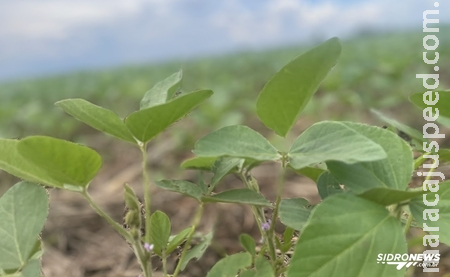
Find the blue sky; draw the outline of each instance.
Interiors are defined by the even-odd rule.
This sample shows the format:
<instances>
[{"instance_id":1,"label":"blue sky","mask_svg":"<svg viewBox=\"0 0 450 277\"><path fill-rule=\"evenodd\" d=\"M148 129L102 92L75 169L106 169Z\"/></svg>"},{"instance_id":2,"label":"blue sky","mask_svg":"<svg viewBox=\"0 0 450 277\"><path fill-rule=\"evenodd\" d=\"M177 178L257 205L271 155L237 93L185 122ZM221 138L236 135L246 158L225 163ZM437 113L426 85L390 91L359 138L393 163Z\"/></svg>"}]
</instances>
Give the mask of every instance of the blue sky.
<instances>
[{"instance_id":1,"label":"blue sky","mask_svg":"<svg viewBox=\"0 0 450 277\"><path fill-rule=\"evenodd\" d=\"M344 38L364 29L388 31L418 29L422 27L422 11L433 8L434 1L422 0L359 0L318 0L250 0L246 1L232 0L88 0L0 0L0 81L66 72L79 69L100 68L125 64L142 63L209 55L245 49L261 49L302 42L310 38L325 38L336 36ZM450 3L440 0L441 22L450 19Z\"/></svg>"}]
</instances>

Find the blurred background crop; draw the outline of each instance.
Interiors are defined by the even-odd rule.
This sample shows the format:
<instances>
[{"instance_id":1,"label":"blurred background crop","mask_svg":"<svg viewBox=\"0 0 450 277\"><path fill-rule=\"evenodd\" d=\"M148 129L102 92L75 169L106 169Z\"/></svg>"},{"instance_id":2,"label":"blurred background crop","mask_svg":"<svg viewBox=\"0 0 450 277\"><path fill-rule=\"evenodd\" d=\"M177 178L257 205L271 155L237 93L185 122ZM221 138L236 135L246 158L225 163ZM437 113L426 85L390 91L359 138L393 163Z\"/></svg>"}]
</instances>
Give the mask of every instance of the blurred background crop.
<instances>
[{"instance_id":1,"label":"blurred background crop","mask_svg":"<svg viewBox=\"0 0 450 277\"><path fill-rule=\"evenodd\" d=\"M219 1L197 0L48 0L44 1L22 0L0 0L0 138L13 138L41 134L82 142L96 149L103 155L104 165L96 183L107 182L118 187L139 177L132 167L137 163L139 169L139 154L123 142L116 142L66 115L52 104L58 100L79 97L113 110L123 117L138 109L141 96L157 82L182 68L184 75L182 90L187 91L203 88L211 89L216 93L188 117L172 127L149 146L156 178L179 176L179 165L190 153L194 142L206 133L230 124L246 124L269 136L276 143L277 139L260 123L255 114L255 102L259 92L270 77L289 61L310 47L336 35L343 41L343 52L338 64L323 83L303 113L293 133L297 135L317 120L348 120L383 125L369 110L375 108L398 120L417 128L423 126L422 113L407 100L409 95L423 90L422 80L414 77L420 73L434 73L433 68L422 61L422 34L423 11L434 8L435 1L419 0L250 0L246 1L230 0ZM94 254L90 256L75 246L87 232L99 232L97 227L78 233L73 220L60 220L69 218L73 207L73 216L79 218L81 204L64 196L53 196L54 202L71 206L54 211L46 228L48 243L57 250L47 252L58 258L62 267L66 258L72 271L76 262L83 269L79 275L62 270L62 275L54 273L47 276L116 276L100 269ZM439 60L440 88L450 88L450 1L439 1ZM12 177L0 171L0 185L13 185ZM105 197L103 205L109 205L114 214L113 198ZM81 251L90 258L77 258ZM117 266L113 258L112 263L104 267Z\"/></svg>"},{"instance_id":2,"label":"blurred background crop","mask_svg":"<svg viewBox=\"0 0 450 277\"><path fill-rule=\"evenodd\" d=\"M199 88L211 88L216 93L207 105L200 109L196 122L214 128L242 121L252 111L257 94L271 75L308 47L334 36L340 37L344 43L344 51L338 65L326 80L305 114L322 118L349 119L372 107L395 111L402 107L409 94L421 90L421 83L414 74L431 72L431 68L422 61L422 12L427 9L434 9L434 1L410 0L393 1L377 0L354 1L350 0L322 1L303 0L223 1L189 0L134 0L88 1L84 0L44 1L21 0L11 1L0 0L0 137L17 137L39 133L68 137L80 134L79 125L52 106L55 101L71 97L82 97L101 105L105 105L124 116L134 109L141 96L157 81L180 69L184 69L185 77L183 89L187 91ZM439 39L441 86L448 87L450 40L450 4L441 0L440 7ZM402 120L414 119L406 106L404 113L398 115Z\"/></svg>"}]
</instances>

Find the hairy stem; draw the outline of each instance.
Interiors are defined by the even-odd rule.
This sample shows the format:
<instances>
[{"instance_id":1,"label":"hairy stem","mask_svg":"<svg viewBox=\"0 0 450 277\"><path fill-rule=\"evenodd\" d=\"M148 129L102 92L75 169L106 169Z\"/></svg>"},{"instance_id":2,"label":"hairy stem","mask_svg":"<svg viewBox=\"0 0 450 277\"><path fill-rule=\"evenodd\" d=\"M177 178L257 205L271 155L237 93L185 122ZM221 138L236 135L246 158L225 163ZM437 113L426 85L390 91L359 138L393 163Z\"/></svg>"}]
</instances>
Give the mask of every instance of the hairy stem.
<instances>
[{"instance_id":1,"label":"hairy stem","mask_svg":"<svg viewBox=\"0 0 450 277\"><path fill-rule=\"evenodd\" d=\"M150 277L152 276L152 272L148 265L151 263L147 262L145 251L140 241L138 240L134 240L132 245L134 253L137 258L142 270L143 270L144 277Z\"/></svg>"},{"instance_id":2,"label":"hairy stem","mask_svg":"<svg viewBox=\"0 0 450 277\"><path fill-rule=\"evenodd\" d=\"M145 241L149 243L150 243L150 230L151 226L150 222L151 212L151 207L150 186L150 179L147 170L147 161L146 144L142 144L140 148L142 155L142 165L143 183L144 197L145 219Z\"/></svg>"},{"instance_id":3,"label":"hairy stem","mask_svg":"<svg viewBox=\"0 0 450 277\"><path fill-rule=\"evenodd\" d=\"M283 193L284 188L287 163L286 164L287 157L283 156L282 159L282 171L279 176L277 183L276 194L277 195L274 210L272 216L272 223L268 232L268 235L271 240L269 243L274 244L275 228L277 217L278 219L279 208L281 201L282 191ZM277 259L276 254L274 249L274 253L271 254L274 255L274 260L276 261ZM277 271L278 273L278 268Z\"/></svg>"},{"instance_id":4,"label":"hairy stem","mask_svg":"<svg viewBox=\"0 0 450 277\"><path fill-rule=\"evenodd\" d=\"M145 220L145 236L144 241L150 243L150 238L151 220L150 222L151 214L151 205L150 184L150 180L147 169L147 150L146 152L147 144L145 143L139 146L142 153L142 166L143 182L144 198ZM150 277L151 277L152 273L152 266L150 261L145 267ZM145 269L143 268L143 269L145 273Z\"/></svg>"}]
</instances>

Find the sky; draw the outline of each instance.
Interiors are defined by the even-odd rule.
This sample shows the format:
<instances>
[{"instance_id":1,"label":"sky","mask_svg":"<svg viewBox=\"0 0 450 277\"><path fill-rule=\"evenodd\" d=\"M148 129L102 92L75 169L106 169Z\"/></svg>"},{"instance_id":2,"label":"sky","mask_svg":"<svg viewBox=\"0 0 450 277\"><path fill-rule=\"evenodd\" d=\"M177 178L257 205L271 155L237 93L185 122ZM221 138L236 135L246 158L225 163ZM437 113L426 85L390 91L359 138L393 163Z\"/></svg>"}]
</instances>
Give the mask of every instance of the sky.
<instances>
[{"instance_id":1,"label":"sky","mask_svg":"<svg viewBox=\"0 0 450 277\"><path fill-rule=\"evenodd\" d=\"M105 68L125 64L138 64L206 56L245 50L258 50L303 42L313 39L325 39L335 36L345 38L366 30L390 32L401 30L420 30L422 26L422 14L424 10L433 9L436 1L420 0L315 0L134 0L0 0L0 82L10 80L62 73L78 70ZM439 6L441 23L450 21L450 2L441 0Z\"/></svg>"}]
</instances>

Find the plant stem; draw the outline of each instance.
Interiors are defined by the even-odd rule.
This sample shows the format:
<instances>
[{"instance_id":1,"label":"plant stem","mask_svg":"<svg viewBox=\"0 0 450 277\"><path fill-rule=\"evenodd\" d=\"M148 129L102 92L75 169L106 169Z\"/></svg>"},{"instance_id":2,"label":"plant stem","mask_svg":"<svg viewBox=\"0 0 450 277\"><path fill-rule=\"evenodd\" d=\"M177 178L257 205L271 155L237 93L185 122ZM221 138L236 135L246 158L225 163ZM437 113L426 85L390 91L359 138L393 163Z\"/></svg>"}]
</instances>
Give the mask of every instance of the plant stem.
<instances>
[{"instance_id":1,"label":"plant stem","mask_svg":"<svg viewBox=\"0 0 450 277\"><path fill-rule=\"evenodd\" d=\"M164 250L162 250L162 257L163 271L164 277L165 277L169 276L167 274L167 258L166 251Z\"/></svg>"},{"instance_id":2,"label":"plant stem","mask_svg":"<svg viewBox=\"0 0 450 277\"><path fill-rule=\"evenodd\" d=\"M425 160L424 155L430 155L431 153L432 152L427 152L429 153L426 153L417 158L414 162L414 169L416 169L420 167L424 162L426 159Z\"/></svg>"},{"instance_id":3,"label":"plant stem","mask_svg":"<svg viewBox=\"0 0 450 277\"><path fill-rule=\"evenodd\" d=\"M189 233L180 258L178 262L177 266L173 275L171 276L176 277L177 277L181 269L181 265L182 265L188 250L190 246L193 235L194 235L195 231L199 224L203 213L203 207L204 203L200 203L200 204L197 209L193 221L192 227Z\"/></svg>"},{"instance_id":4,"label":"plant stem","mask_svg":"<svg viewBox=\"0 0 450 277\"><path fill-rule=\"evenodd\" d=\"M146 144L142 144L140 148L142 155L142 165L143 183L144 197L145 219L145 238L144 240L149 243L150 243L150 230L151 226L150 222L151 212L151 207L150 186L150 181L149 176L147 170L147 161Z\"/></svg>"},{"instance_id":5,"label":"plant stem","mask_svg":"<svg viewBox=\"0 0 450 277\"><path fill-rule=\"evenodd\" d=\"M406 236L408 233L412 223L413 217L411 213L408 213L408 219L405 225L404 230L404 235Z\"/></svg>"},{"instance_id":6,"label":"plant stem","mask_svg":"<svg viewBox=\"0 0 450 277\"><path fill-rule=\"evenodd\" d=\"M105 219L114 230L118 233L131 245L140 265L144 273L144 277L152 277L151 267L149 268L145 258L145 253L139 238L139 240L134 239L120 224L115 221L109 216L99 207L98 207L89 194L85 188L81 193L84 198L88 201L90 205L101 217Z\"/></svg>"},{"instance_id":7,"label":"plant stem","mask_svg":"<svg viewBox=\"0 0 450 277\"><path fill-rule=\"evenodd\" d=\"M278 217L279 207L280 206L282 193L284 189L286 170L287 172L286 165L287 157L283 155L282 160L282 171L279 176L277 183L276 194L277 195L276 199L275 206L272 216L272 223L268 232L268 235L270 239L269 246L271 248L273 247L273 253L270 254L274 256L275 263L277 259L275 251L275 247L270 245L270 244L274 244L273 240L274 236L276 221Z\"/></svg>"},{"instance_id":8,"label":"plant stem","mask_svg":"<svg viewBox=\"0 0 450 277\"><path fill-rule=\"evenodd\" d=\"M109 216L99 207L96 204L90 196L86 189L81 192L81 193L84 198L88 201L90 205L97 213L99 215L106 220L113 229L123 237L131 244L133 243L133 240L129 233L118 223L115 221Z\"/></svg>"},{"instance_id":9,"label":"plant stem","mask_svg":"<svg viewBox=\"0 0 450 277\"><path fill-rule=\"evenodd\" d=\"M140 149L142 153L142 166L143 182L144 198L145 220L145 236L144 241L150 244L151 238L150 239L151 220L150 222L151 214L151 205L150 184L150 180L147 169L147 150L146 152L147 144L140 144ZM152 273L152 266L151 261L147 265L142 265L144 272L147 271L149 275L147 276L151 277Z\"/></svg>"},{"instance_id":10,"label":"plant stem","mask_svg":"<svg viewBox=\"0 0 450 277\"><path fill-rule=\"evenodd\" d=\"M144 250L140 241L136 240L133 240L133 245L132 243L133 250L143 271L144 277L152 277L152 270L147 266L151 263L146 262L146 255Z\"/></svg>"}]
</instances>

